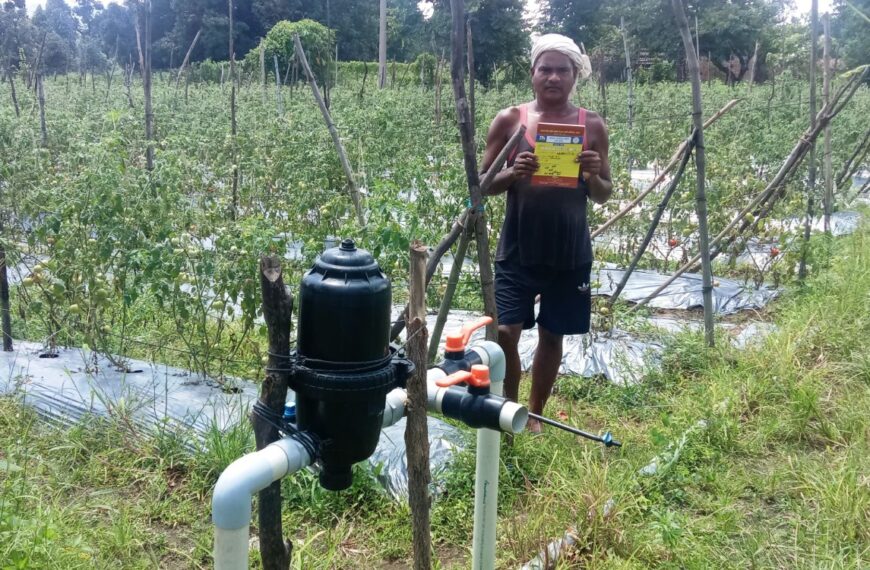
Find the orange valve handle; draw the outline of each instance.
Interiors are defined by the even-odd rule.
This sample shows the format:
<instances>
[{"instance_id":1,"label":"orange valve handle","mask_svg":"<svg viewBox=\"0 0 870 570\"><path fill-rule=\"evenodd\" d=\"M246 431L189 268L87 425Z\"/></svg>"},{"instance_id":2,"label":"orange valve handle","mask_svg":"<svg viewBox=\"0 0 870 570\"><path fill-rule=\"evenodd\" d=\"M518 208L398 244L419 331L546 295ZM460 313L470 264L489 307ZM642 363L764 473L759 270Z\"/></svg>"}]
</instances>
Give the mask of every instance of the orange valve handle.
<instances>
[{"instance_id":1,"label":"orange valve handle","mask_svg":"<svg viewBox=\"0 0 870 570\"><path fill-rule=\"evenodd\" d=\"M476 330L492 323L492 317L485 316L475 322L469 323L463 326L460 332L448 334L446 338L445 349L446 352L464 352L472 334Z\"/></svg>"},{"instance_id":2,"label":"orange valve handle","mask_svg":"<svg viewBox=\"0 0 870 570\"><path fill-rule=\"evenodd\" d=\"M485 365L473 365L470 371L458 371L442 379L436 381L436 385L440 387L448 387L464 383L475 388L487 388L490 386L489 367Z\"/></svg>"}]
</instances>

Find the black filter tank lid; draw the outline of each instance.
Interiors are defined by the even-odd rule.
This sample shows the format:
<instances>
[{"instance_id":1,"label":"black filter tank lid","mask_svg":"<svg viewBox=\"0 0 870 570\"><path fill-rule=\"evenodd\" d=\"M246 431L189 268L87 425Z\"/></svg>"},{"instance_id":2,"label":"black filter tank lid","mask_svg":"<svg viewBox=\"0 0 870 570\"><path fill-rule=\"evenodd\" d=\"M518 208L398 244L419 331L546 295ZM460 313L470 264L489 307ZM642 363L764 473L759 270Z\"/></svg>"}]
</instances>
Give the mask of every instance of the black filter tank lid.
<instances>
[{"instance_id":1,"label":"black filter tank lid","mask_svg":"<svg viewBox=\"0 0 870 570\"><path fill-rule=\"evenodd\" d=\"M352 239L344 239L340 245L323 253L304 277L300 286L298 344L300 357L334 363L359 363L377 361L389 355L389 336L391 301L391 284L371 254L366 250L358 249Z\"/></svg>"}]
</instances>

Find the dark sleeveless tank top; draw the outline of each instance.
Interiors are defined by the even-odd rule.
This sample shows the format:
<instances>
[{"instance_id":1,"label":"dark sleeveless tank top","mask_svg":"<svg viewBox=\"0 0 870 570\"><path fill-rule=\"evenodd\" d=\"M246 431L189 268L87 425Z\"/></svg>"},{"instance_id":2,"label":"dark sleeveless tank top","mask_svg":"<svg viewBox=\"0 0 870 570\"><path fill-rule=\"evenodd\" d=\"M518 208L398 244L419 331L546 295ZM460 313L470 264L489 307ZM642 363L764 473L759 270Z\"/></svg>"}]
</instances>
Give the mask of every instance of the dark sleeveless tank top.
<instances>
[{"instance_id":1,"label":"dark sleeveless tank top","mask_svg":"<svg viewBox=\"0 0 870 570\"><path fill-rule=\"evenodd\" d=\"M499 241L496 257L496 261L513 260L528 266L546 266L558 269L575 269L594 260L587 218L587 189L581 176L577 188L563 188L533 185L529 178L522 178L511 184L507 191L506 213ZM534 151L535 134L530 128L508 160L508 166L512 166L516 155L525 151ZM520 119L523 125L528 127L528 104L520 105ZM585 124L586 110L582 108L578 111L577 124Z\"/></svg>"}]
</instances>

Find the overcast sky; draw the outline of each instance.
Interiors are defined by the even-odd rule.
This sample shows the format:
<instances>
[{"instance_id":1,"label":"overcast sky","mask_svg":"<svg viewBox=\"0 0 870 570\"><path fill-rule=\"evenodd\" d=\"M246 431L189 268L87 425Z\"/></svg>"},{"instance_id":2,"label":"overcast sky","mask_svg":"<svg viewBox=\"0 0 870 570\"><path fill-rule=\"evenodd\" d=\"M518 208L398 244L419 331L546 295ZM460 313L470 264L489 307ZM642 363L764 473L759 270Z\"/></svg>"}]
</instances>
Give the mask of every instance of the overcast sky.
<instances>
[{"instance_id":1,"label":"overcast sky","mask_svg":"<svg viewBox=\"0 0 870 570\"><path fill-rule=\"evenodd\" d=\"M811 7L811 0L793 0L796 8L795 12L799 14L808 14ZM819 13L822 14L826 11L831 9L833 0L819 0ZM44 5L46 0L26 0L28 10L31 14L38 5ZM530 9L537 4L537 0L525 0ZM120 3L120 0L103 0L104 3ZM67 4L74 5L75 0L66 0Z\"/></svg>"}]
</instances>

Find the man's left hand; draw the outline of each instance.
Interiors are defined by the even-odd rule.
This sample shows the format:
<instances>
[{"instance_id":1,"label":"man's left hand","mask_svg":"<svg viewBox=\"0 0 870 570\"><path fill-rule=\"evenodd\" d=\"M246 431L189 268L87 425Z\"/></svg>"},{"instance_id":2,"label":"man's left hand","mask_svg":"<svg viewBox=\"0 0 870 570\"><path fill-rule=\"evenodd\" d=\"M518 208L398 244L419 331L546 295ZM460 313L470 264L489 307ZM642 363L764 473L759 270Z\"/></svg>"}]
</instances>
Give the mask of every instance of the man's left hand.
<instances>
[{"instance_id":1,"label":"man's left hand","mask_svg":"<svg viewBox=\"0 0 870 570\"><path fill-rule=\"evenodd\" d=\"M593 150L584 150L575 158L575 162L580 163L582 174L585 179L589 179L600 174L602 165L602 159L598 152Z\"/></svg>"}]
</instances>

